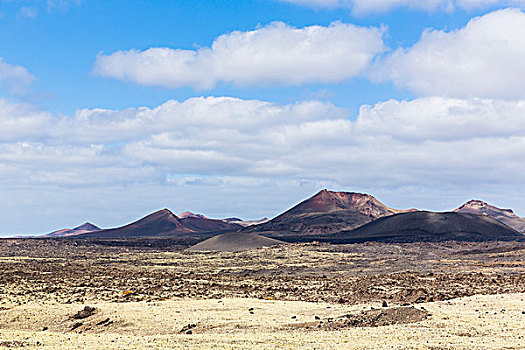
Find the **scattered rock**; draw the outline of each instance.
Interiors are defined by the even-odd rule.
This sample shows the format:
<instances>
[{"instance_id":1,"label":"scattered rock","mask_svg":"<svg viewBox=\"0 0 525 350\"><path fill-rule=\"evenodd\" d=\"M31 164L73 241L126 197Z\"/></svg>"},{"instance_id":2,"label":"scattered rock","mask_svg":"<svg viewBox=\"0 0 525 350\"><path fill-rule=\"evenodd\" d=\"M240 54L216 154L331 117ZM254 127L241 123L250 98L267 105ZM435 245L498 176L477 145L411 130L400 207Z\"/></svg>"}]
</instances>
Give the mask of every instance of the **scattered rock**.
<instances>
[{"instance_id":1,"label":"scattered rock","mask_svg":"<svg viewBox=\"0 0 525 350\"><path fill-rule=\"evenodd\" d=\"M339 317L335 319L331 318L327 318L328 323L324 323L321 321L288 325L293 328L310 328L314 327L321 328L328 330L334 330L355 327L374 327L391 325L396 324L405 324L418 322L423 320L430 316L429 312L412 307L399 307L384 309L376 309L365 311L355 315L350 314Z\"/></svg>"},{"instance_id":2,"label":"scattered rock","mask_svg":"<svg viewBox=\"0 0 525 350\"><path fill-rule=\"evenodd\" d=\"M98 326L103 325L107 325L113 323L110 319L111 318L106 318L106 319L101 321L96 324Z\"/></svg>"},{"instance_id":3,"label":"scattered rock","mask_svg":"<svg viewBox=\"0 0 525 350\"><path fill-rule=\"evenodd\" d=\"M0 341L0 348L18 348L25 347L31 345L27 342L23 341L12 340L14 341Z\"/></svg>"},{"instance_id":4,"label":"scattered rock","mask_svg":"<svg viewBox=\"0 0 525 350\"><path fill-rule=\"evenodd\" d=\"M47 325L46 327L45 325L42 329L42 331L47 331L48 329Z\"/></svg>"},{"instance_id":5,"label":"scattered rock","mask_svg":"<svg viewBox=\"0 0 525 350\"><path fill-rule=\"evenodd\" d=\"M396 324L403 324L419 322L425 319L429 316L429 313L423 310L418 309L412 306L408 307L400 307L385 309L376 309L362 312L357 315L347 315L342 320L344 324L353 327L375 327Z\"/></svg>"},{"instance_id":6,"label":"scattered rock","mask_svg":"<svg viewBox=\"0 0 525 350\"><path fill-rule=\"evenodd\" d=\"M194 329L196 326L196 324L187 324L187 325L183 327L180 331L180 333L191 334L192 334L191 328L192 329Z\"/></svg>"},{"instance_id":7,"label":"scattered rock","mask_svg":"<svg viewBox=\"0 0 525 350\"><path fill-rule=\"evenodd\" d=\"M84 309L78 312L72 317L75 319L83 319L87 318L91 316L95 313L96 308L88 306L85 306Z\"/></svg>"},{"instance_id":8,"label":"scattered rock","mask_svg":"<svg viewBox=\"0 0 525 350\"><path fill-rule=\"evenodd\" d=\"M382 302L382 307L384 308L388 307L388 303L385 301Z\"/></svg>"}]
</instances>

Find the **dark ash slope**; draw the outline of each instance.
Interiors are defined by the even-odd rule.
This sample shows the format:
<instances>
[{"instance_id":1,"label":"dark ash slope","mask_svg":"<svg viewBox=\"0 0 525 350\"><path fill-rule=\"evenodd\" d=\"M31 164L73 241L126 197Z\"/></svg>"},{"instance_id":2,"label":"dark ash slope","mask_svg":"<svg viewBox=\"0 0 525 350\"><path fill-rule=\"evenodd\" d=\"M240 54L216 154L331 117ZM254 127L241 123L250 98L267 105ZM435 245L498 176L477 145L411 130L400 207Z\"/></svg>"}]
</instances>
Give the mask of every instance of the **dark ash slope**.
<instances>
[{"instance_id":1,"label":"dark ash slope","mask_svg":"<svg viewBox=\"0 0 525 350\"><path fill-rule=\"evenodd\" d=\"M284 242L270 238L251 233L231 232L212 237L189 248L188 251L203 251L226 252L233 252L256 249L263 247L284 244Z\"/></svg>"},{"instance_id":2,"label":"dark ash slope","mask_svg":"<svg viewBox=\"0 0 525 350\"><path fill-rule=\"evenodd\" d=\"M521 234L491 217L469 214L449 212L445 213L438 213L419 211L417 212L402 213L381 218L351 231L345 231L329 236L326 240L335 243L349 243L369 241L394 242L433 242L453 240L460 241L479 241L512 240L523 238Z\"/></svg>"}]
</instances>

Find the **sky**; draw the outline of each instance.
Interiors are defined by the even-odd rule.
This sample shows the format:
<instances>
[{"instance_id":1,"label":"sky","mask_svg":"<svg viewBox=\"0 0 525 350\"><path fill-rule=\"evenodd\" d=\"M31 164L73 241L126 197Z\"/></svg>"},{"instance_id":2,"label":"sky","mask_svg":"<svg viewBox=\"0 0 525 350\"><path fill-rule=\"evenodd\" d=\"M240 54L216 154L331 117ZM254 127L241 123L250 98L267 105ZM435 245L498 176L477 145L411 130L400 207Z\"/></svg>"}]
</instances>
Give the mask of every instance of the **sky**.
<instances>
[{"instance_id":1,"label":"sky","mask_svg":"<svg viewBox=\"0 0 525 350\"><path fill-rule=\"evenodd\" d=\"M271 218L322 189L370 193L390 207L448 211L471 199L480 199L525 215L525 0L310 0L194 1L0 0L0 236L43 234L58 229L77 226L88 221L105 228L123 225L164 207L178 213L188 210L212 217Z\"/></svg>"}]
</instances>

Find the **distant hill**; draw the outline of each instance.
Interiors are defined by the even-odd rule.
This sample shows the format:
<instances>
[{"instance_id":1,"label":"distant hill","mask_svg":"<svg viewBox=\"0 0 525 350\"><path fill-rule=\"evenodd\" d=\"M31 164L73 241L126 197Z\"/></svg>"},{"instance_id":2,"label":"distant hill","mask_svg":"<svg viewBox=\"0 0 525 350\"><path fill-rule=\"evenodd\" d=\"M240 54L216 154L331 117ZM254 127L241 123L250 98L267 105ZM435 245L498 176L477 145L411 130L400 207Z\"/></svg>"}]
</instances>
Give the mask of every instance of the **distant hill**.
<instances>
[{"instance_id":1,"label":"distant hill","mask_svg":"<svg viewBox=\"0 0 525 350\"><path fill-rule=\"evenodd\" d=\"M237 224L242 226L245 227L262 224L267 222L271 220L267 218L263 218L258 220L244 220L237 218L225 218L227 219L223 219L223 221L234 224Z\"/></svg>"},{"instance_id":2,"label":"distant hill","mask_svg":"<svg viewBox=\"0 0 525 350\"><path fill-rule=\"evenodd\" d=\"M338 233L324 238L333 243L351 243L369 241L394 242L431 242L452 240L463 241L479 241L510 240L523 238L523 235L491 217L472 214L450 212L444 213L437 213L422 211L417 211L398 214L381 218L353 230Z\"/></svg>"},{"instance_id":3,"label":"distant hill","mask_svg":"<svg viewBox=\"0 0 525 350\"><path fill-rule=\"evenodd\" d=\"M263 247L284 244L284 242L252 233L230 232L231 233L226 233L212 237L193 246L187 249L189 251L202 251L225 252L233 252L256 249Z\"/></svg>"},{"instance_id":4,"label":"distant hill","mask_svg":"<svg viewBox=\"0 0 525 350\"><path fill-rule=\"evenodd\" d=\"M208 219L207 217L201 214L196 214L189 211L187 211L178 215L179 220L180 219L189 218L195 218Z\"/></svg>"},{"instance_id":5,"label":"distant hill","mask_svg":"<svg viewBox=\"0 0 525 350\"><path fill-rule=\"evenodd\" d=\"M91 232L100 230L100 228L88 222L85 223L72 229L64 229L55 231L40 237L69 237L76 236Z\"/></svg>"},{"instance_id":6,"label":"distant hill","mask_svg":"<svg viewBox=\"0 0 525 350\"><path fill-rule=\"evenodd\" d=\"M98 237L126 238L133 237L159 237L182 236L189 236L207 233L220 233L230 231L236 231L240 229L241 225L227 223L221 220L209 219L203 216L193 215L187 215L182 219L173 214L169 209L162 209L147 216L137 221L121 227L102 230L85 234L81 237Z\"/></svg>"},{"instance_id":7,"label":"distant hill","mask_svg":"<svg viewBox=\"0 0 525 350\"><path fill-rule=\"evenodd\" d=\"M369 194L349 192L336 192L323 190L268 222L244 229L243 232L256 232L272 237L282 239L294 237L322 236L345 230L350 230L365 224L375 219L407 211L394 209L388 207Z\"/></svg>"},{"instance_id":8,"label":"distant hill","mask_svg":"<svg viewBox=\"0 0 525 350\"><path fill-rule=\"evenodd\" d=\"M467 213L481 215L487 215L494 218L521 233L525 233L525 218L520 217L515 214L511 209L502 209L491 205L487 203L480 200L471 200L454 210L454 212L463 213Z\"/></svg>"}]
</instances>

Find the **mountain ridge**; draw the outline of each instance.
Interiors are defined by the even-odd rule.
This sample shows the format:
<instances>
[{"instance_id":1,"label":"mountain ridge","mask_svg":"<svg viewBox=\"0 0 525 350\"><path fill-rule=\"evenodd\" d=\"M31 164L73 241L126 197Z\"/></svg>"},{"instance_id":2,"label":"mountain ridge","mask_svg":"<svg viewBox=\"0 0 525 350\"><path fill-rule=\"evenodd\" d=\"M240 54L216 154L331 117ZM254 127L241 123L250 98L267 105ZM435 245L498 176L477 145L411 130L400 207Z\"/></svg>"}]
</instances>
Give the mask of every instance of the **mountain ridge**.
<instances>
[{"instance_id":1,"label":"mountain ridge","mask_svg":"<svg viewBox=\"0 0 525 350\"><path fill-rule=\"evenodd\" d=\"M464 213L468 213L480 215L485 215L490 216L496 219L519 232L525 233L525 218L520 217L515 214L512 209L502 209L481 200L472 199L455 209L454 212Z\"/></svg>"}]
</instances>

